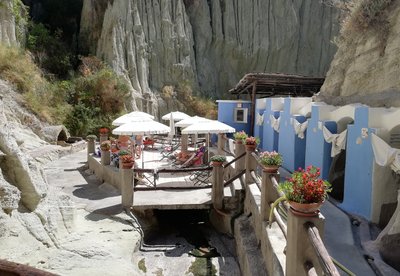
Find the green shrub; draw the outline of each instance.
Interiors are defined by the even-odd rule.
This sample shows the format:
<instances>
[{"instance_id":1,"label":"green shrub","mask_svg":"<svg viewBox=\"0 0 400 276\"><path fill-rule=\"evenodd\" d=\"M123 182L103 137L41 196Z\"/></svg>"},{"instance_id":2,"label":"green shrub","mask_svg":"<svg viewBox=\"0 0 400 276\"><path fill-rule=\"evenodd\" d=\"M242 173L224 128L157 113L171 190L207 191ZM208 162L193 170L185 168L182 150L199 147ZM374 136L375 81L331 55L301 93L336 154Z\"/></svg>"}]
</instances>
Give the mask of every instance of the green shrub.
<instances>
[{"instance_id":1,"label":"green shrub","mask_svg":"<svg viewBox=\"0 0 400 276\"><path fill-rule=\"evenodd\" d=\"M32 53L37 64L48 72L59 77L66 77L69 71L72 70L72 55L69 48L67 46L62 40L62 33L59 29L52 33L41 23L36 24L31 22L29 26L29 31L27 41L27 47Z\"/></svg>"}]
</instances>

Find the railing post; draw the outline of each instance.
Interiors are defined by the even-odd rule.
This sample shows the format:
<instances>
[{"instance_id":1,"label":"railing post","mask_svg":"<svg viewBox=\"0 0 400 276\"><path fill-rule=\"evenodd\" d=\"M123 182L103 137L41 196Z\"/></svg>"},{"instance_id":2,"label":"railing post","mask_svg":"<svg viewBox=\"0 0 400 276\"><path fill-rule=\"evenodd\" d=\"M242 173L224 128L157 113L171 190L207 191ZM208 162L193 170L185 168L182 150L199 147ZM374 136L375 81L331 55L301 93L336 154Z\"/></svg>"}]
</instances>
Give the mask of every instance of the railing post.
<instances>
[{"instance_id":1,"label":"railing post","mask_svg":"<svg viewBox=\"0 0 400 276\"><path fill-rule=\"evenodd\" d=\"M304 268L305 261L314 261L313 264L314 266L318 265L318 261L311 252L313 252L313 248L309 240L306 228L304 226L306 222L311 222L317 227L319 231L321 236L323 236L324 224L324 217L320 214L313 217L304 217L295 215L288 209L287 230L287 239L286 262L286 275L307 275Z\"/></svg>"},{"instance_id":2,"label":"railing post","mask_svg":"<svg viewBox=\"0 0 400 276\"><path fill-rule=\"evenodd\" d=\"M271 180L271 177L275 177L279 179L279 175L277 174L273 174L263 171L262 173L261 194L261 218L265 221L269 220L270 209L271 211L270 203L274 202L277 199L274 196L276 193L275 189Z\"/></svg>"},{"instance_id":3,"label":"railing post","mask_svg":"<svg viewBox=\"0 0 400 276\"><path fill-rule=\"evenodd\" d=\"M128 208L132 206L133 206L133 192L134 194L133 187L134 189L133 180L134 170L132 169L121 169L120 167L120 171L121 191L122 205L124 208Z\"/></svg>"},{"instance_id":4,"label":"railing post","mask_svg":"<svg viewBox=\"0 0 400 276\"><path fill-rule=\"evenodd\" d=\"M111 155L110 151L103 151L102 149L101 154L101 163L103 166L108 165L110 165L111 159Z\"/></svg>"},{"instance_id":5,"label":"railing post","mask_svg":"<svg viewBox=\"0 0 400 276\"><path fill-rule=\"evenodd\" d=\"M88 139L87 142L87 151L88 155L92 153L95 153L95 139Z\"/></svg>"},{"instance_id":6,"label":"railing post","mask_svg":"<svg viewBox=\"0 0 400 276\"><path fill-rule=\"evenodd\" d=\"M108 134L100 134L100 136L99 140L100 144L103 142L108 140Z\"/></svg>"},{"instance_id":7,"label":"railing post","mask_svg":"<svg viewBox=\"0 0 400 276\"><path fill-rule=\"evenodd\" d=\"M223 209L224 189L224 185L223 181L224 175L224 168L221 166L215 166L213 167L212 176L212 200L214 208L219 210Z\"/></svg>"},{"instance_id":8,"label":"railing post","mask_svg":"<svg viewBox=\"0 0 400 276\"><path fill-rule=\"evenodd\" d=\"M224 148L225 142L224 135L223 133L219 133L218 136L218 153L219 155L223 155L224 153Z\"/></svg>"},{"instance_id":9,"label":"railing post","mask_svg":"<svg viewBox=\"0 0 400 276\"><path fill-rule=\"evenodd\" d=\"M188 134L182 134L181 139L181 150L182 152L187 151L188 147Z\"/></svg>"},{"instance_id":10,"label":"railing post","mask_svg":"<svg viewBox=\"0 0 400 276\"><path fill-rule=\"evenodd\" d=\"M257 162L253 156L252 155L253 151L254 153L254 149L248 148L246 148L245 165L246 170L245 179L246 184L249 184L254 182L251 176L251 171L253 171L255 170L257 166Z\"/></svg>"},{"instance_id":11,"label":"railing post","mask_svg":"<svg viewBox=\"0 0 400 276\"><path fill-rule=\"evenodd\" d=\"M235 162L235 174L237 174L244 170L246 168L245 165L245 158L241 158ZM243 144L235 142L235 156L237 157L241 155L245 152L245 147Z\"/></svg>"}]
</instances>

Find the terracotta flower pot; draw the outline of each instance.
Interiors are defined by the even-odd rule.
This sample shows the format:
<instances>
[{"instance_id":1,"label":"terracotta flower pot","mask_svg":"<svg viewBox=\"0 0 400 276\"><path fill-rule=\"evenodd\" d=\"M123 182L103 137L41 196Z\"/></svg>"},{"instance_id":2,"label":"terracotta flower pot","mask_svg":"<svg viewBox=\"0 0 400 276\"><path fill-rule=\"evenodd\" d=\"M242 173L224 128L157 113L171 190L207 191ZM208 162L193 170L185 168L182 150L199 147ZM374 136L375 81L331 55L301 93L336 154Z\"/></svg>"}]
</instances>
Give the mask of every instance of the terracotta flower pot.
<instances>
[{"instance_id":1,"label":"terracotta flower pot","mask_svg":"<svg viewBox=\"0 0 400 276\"><path fill-rule=\"evenodd\" d=\"M293 213L300 216L314 216L318 214L321 206L324 202L312 203L300 203L292 201L289 201L289 204L291 208L292 213Z\"/></svg>"},{"instance_id":2,"label":"terracotta flower pot","mask_svg":"<svg viewBox=\"0 0 400 276\"><path fill-rule=\"evenodd\" d=\"M223 162L213 161L212 160L211 165L215 167L220 166L222 166Z\"/></svg>"},{"instance_id":3,"label":"terracotta flower pot","mask_svg":"<svg viewBox=\"0 0 400 276\"><path fill-rule=\"evenodd\" d=\"M238 139L234 141L236 142L234 143L239 144L243 144L243 141L239 139Z\"/></svg>"},{"instance_id":4,"label":"terracotta flower pot","mask_svg":"<svg viewBox=\"0 0 400 276\"><path fill-rule=\"evenodd\" d=\"M255 150L257 146L256 144L246 144L245 147L246 145L246 150L249 151L255 151Z\"/></svg>"},{"instance_id":5,"label":"terracotta flower pot","mask_svg":"<svg viewBox=\"0 0 400 276\"><path fill-rule=\"evenodd\" d=\"M267 165L263 165L263 171L269 173L277 173L279 168L279 166Z\"/></svg>"},{"instance_id":6,"label":"terracotta flower pot","mask_svg":"<svg viewBox=\"0 0 400 276\"><path fill-rule=\"evenodd\" d=\"M122 168L125 169L131 169L133 167L134 163L135 162L127 162L129 163L125 162L122 162Z\"/></svg>"}]
</instances>

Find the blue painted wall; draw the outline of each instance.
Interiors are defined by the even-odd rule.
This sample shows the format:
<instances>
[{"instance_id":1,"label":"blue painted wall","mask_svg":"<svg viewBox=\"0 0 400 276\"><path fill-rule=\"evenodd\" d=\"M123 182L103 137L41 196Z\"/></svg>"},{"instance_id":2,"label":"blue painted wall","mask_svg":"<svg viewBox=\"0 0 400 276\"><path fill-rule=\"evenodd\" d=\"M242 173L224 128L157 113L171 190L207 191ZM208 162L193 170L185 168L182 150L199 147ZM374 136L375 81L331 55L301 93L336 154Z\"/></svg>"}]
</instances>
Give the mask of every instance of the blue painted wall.
<instances>
[{"instance_id":1,"label":"blue painted wall","mask_svg":"<svg viewBox=\"0 0 400 276\"><path fill-rule=\"evenodd\" d=\"M257 122L255 119L254 128L254 137L259 137L260 139L260 143L258 147L259 148L262 150L264 150L263 146L263 142L264 138L263 138L264 120L263 123L261 126L256 124ZM265 109L256 109L256 113L257 113L262 116L264 113ZM264 116L265 118L265 115Z\"/></svg>"},{"instance_id":2,"label":"blue painted wall","mask_svg":"<svg viewBox=\"0 0 400 276\"><path fill-rule=\"evenodd\" d=\"M304 168L305 160L306 142L307 130L305 133L305 139L300 139L295 133L294 127L291 123L291 118L296 119L300 124L306 121L306 117L299 115L290 115L291 105L291 98L285 98L284 106L284 110L281 114L280 128L279 137L279 151L282 155L284 160L283 165L288 171L292 172L300 167Z\"/></svg>"},{"instance_id":3,"label":"blue painted wall","mask_svg":"<svg viewBox=\"0 0 400 276\"><path fill-rule=\"evenodd\" d=\"M242 130L249 134L250 130L250 114L251 102L235 101L218 101L218 121L225 123L231 126L237 130L235 131L242 131ZM248 108L248 116L247 123L235 123L234 120L234 110L237 106L239 102L240 104L241 102L242 108ZM228 135L226 136L232 137L232 134Z\"/></svg>"},{"instance_id":4,"label":"blue painted wall","mask_svg":"<svg viewBox=\"0 0 400 276\"><path fill-rule=\"evenodd\" d=\"M321 168L321 177L324 179L328 179L329 172L331 165L332 160L331 155L331 148L332 144L325 141L323 134L323 126L326 126L328 130L332 133L337 133L337 126L336 122L332 121L324 121L319 124L319 106L313 106L312 111L307 130L306 150L305 161L305 166L313 165Z\"/></svg>"},{"instance_id":5,"label":"blue painted wall","mask_svg":"<svg viewBox=\"0 0 400 276\"><path fill-rule=\"evenodd\" d=\"M354 125L349 125L348 129L346 149L347 150L346 157L344 192L344 198L343 203L339 205L347 211L361 215L370 220L371 218L372 192L372 173L374 158L370 137L362 138L361 135L361 128L368 128L368 134L376 130L368 127L368 121L369 113L368 107L358 107L355 111L355 116Z\"/></svg>"},{"instance_id":6,"label":"blue painted wall","mask_svg":"<svg viewBox=\"0 0 400 276\"><path fill-rule=\"evenodd\" d=\"M279 111L273 110L272 105L272 100L267 98L266 103L266 108L264 114L263 140L262 145L263 150L270 151L278 151L279 139L279 133L274 130L271 126L270 115L274 116L276 119L280 117L281 112Z\"/></svg>"}]
</instances>

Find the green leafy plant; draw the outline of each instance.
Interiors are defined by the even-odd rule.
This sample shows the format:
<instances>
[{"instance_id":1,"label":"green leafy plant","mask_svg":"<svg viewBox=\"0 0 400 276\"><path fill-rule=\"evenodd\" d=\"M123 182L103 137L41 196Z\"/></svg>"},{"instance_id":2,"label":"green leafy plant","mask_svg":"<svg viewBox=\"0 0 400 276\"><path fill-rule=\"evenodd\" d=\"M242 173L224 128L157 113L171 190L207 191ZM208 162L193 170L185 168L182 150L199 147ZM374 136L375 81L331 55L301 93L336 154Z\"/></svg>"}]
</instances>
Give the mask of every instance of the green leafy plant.
<instances>
[{"instance_id":1,"label":"green leafy plant","mask_svg":"<svg viewBox=\"0 0 400 276\"><path fill-rule=\"evenodd\" d=\"M260 153L259 159L260 157L260 162L262 165L271 166L281 166L283 162L283 160L282 155L275 151L269 152L270 151L267 151Z\"/></svg>"},{"instance_id":2,"label":"green leafy plant","mask_svg":"<svg viewBox=\"0 0 400 276\"><path fill-rule=\"evenodd\" d=\"M97 138L97 136L92 134L93 135L88 135L87 134L86 139L91 140L96 140Z\"/></svg>"},{"instance_id":3,"label":"green leafy plant","mask_svg":"<svg viewBox=\"0 0 400 276\"><path fill-rule=\"evenodd\" d=\"M131 155L131 153L129 151L125 150L120 150L118 153L118 154L120 157L126 155Z\"/></svg>"},{"instance_id":4,"label":"green leafy plant","mask_svg":"<svg viewBox=\"0 0 400 276\"><path fill-rule=\"evenodd\" d=\"M110 142L108 141L103 141L100 145L100 149L103 151L109 151L111 148Z\"/></svg>"},{"instance_id":5,"label":"green leafy plant","mask_svg":"<svg viewBox=\"0 0 400 276\"><path fill-rule=\"evenodd\" d=\"M211 157L210 160L210 161L215 162L226 162L226 156L220 155L215 155Z\"/></svg>"},{"instance_id":6,"label":"green leafy plant","mask_svg":"<svg viewBox=\"0 0 400 276\"><path fill-rule=\"evenodd\" d=\"M234 139L236 140L240 140L245 141L245 139L249 136L243 131L239 131L241 132L237 132L233 134Z\"/></svg>"}]
</instances>

